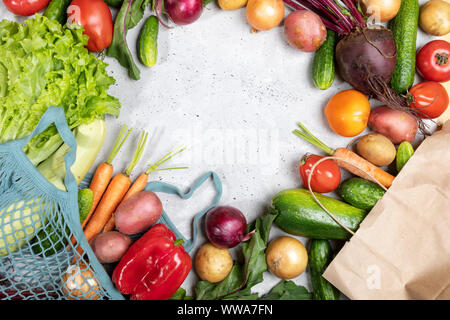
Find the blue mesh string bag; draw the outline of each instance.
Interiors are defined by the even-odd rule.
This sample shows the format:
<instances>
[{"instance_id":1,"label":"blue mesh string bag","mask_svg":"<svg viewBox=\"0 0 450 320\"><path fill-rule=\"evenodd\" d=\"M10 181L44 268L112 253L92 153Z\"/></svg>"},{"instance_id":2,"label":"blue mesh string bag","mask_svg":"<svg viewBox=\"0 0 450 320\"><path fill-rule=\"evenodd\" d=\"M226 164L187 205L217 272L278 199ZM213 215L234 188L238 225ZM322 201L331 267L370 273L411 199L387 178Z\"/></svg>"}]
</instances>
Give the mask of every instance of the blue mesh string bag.
<instances>
[{"instance_id":1,"label":"blue mesh string bag","mask_svg":"<svg viewBox=\"0 0 450 320\"><path fill-rule=\"evenodd\" d=\"M76 141L66 122L63 108L49 107L30 136L0 145L0 299L12 300L37 299L49 300L74 299L124 299L122 295L116 290L104 268L97 260L83 234L79 218L78 203L78 189L74 176L69 169L75 161L76 151ZM65 157L66 176L64 181L67 191L60 190L47 181L28 159L22 150L29 140L43 131L51 124L55 124L58 132L70 149Z\"/></svg>"},{"instance_id":2,"label":"blue mesh string bag","mask_svg":"<svg viewBox=\"0 0 450 320\"><path fill-rule=\"evenodd\" d=\"M78 187L70 169L76 158L76 141L66 122L63 108L49 107L32 133L27 137L0 145L0 299L5 300L105 300L121 300L126 299L115 287L110 278L111 266L100 264L83 234L80 221L78 203L78 189L87 187L90 180L88 176ZM64 142L70 148L64 158L66 172L64 181L66 190L60 190L48 181L33 165L22 151L23 147L35 136L41 133L51 124L55 125ZM163 211L162 218L156 223L165 223L180 238L185 240L185 249L189 253L195 245L198 232L197 227L201 218L211 209L218 205L222 194L222 184L216 173L208 172L195 181L188 191L184 192L175 186L161 182L149 182L145 189L150 191L176 195L184 199L188 200L204 182L211 178L216 191L216 195L212 204L194 216L192 234L189 239L179 232L167 213Z\"/></svg>"}]
</instances>

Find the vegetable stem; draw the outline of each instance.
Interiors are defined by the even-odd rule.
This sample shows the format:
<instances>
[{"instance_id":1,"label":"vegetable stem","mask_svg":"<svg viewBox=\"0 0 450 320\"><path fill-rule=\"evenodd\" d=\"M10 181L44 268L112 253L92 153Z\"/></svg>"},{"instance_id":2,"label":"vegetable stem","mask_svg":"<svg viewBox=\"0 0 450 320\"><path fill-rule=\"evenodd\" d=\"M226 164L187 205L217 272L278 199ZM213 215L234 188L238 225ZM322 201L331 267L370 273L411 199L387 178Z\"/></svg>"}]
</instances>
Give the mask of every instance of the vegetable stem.
<instances>
[{"instance_id":1,"label":"vegetable stem","mask_svg":"<svg viewBox=\"0 0 450 320\"><path fill-rule=\"evenodd\" d=\"M165 163L169 160L173 158L175 156L181 153L185 150L185 147L179 147L177 151L177 148L176 148L165 155L159 160L154 164L150 165L145 174L149 175L150 173L158 171L163 171L179 169L188 169L188 167L179 167L167 168L159 169L159 165L160 166Z\"/></svg>"},{"instance_id":2,"label":"vegetable stem","mask_svg":"<svg viewBox=\"0 0 450 320\"><path fill-rule=\"evenodd\" d=\"M312 144L319 148L329 155L333 155L335 152L335 150L329 147L312 134L302 123L298 122L298 126L302 129L302 131L298 130L294 130L293 133L298 136Z\"/></svg>"},{"instance_id":3,"label":"vegetable stem","mask_svg":"<svg viewBox=\"0 0 450 320\"><path fill-rule=\"evenodd\" d=\"M125 136L125 133L127 129L127 125L123 125L117 137L114 145L109 156L106 161L107 164L111 165L114 159L127 139L130 134L132 130L132 128L130 128L126 134Z\"/></svg>"},{"instance_id":4,"label":"vegetable stem","mask_svg":"<svg viewBox=\"0 0 450 320\"><path fill-rule=\"evenodd\" d=\"M141 134L138 144L138 145L134 154L131 162L129 166L126 170L124 174L128 176L131 176L132 171L140 159L145 148L146 142L147 142L148 134L147 132L143 131Z\"/></svg>"}]
</instances>

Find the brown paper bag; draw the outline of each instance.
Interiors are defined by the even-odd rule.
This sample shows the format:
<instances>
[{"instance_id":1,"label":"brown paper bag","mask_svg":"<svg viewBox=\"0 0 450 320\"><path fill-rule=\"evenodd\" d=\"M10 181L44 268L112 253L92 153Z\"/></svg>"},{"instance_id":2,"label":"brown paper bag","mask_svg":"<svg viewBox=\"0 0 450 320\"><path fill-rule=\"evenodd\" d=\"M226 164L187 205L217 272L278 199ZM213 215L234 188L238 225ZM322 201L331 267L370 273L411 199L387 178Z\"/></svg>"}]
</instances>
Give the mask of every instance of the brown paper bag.
<instances>
[{"instance_id":1,"label":"brown paper bag","mask_svg":"<svg viewBox=\"0 0 450 320\"><path fill-rule=\"evenodd\" d=\"M344 246L325 271L324 277L351 299L425 299L450 299L450 121L447 121L441 130L424 140L384 196L369 213L355 234Z\"/></svg>"}]
</instances>

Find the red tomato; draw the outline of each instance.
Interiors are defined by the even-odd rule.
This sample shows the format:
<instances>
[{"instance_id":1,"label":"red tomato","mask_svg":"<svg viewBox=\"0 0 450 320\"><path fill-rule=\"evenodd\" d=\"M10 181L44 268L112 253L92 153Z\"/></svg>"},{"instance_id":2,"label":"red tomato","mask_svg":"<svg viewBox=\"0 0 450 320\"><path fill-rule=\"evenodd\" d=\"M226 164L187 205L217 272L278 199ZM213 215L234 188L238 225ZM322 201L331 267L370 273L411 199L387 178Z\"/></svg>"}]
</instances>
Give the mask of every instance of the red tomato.
<instances>
[{"instance_id":1,"label":"red tomato","mask_svg":"<svg viewBox=\"0 0 450 320\"><path fill-rule=\"evenodd\" d=\"M107 4L102 0L73 0L67 10L68 16L68 24L76 23L84 27L84 33L89 36L89 41L87 47L88 50L95 52L105 49L111 44L113 35L113 22L110 10Z\"/></svg>"},{"instance_id":2,"label":"red tomato","mask_svg":"<svg viewBox=\"0 0 450 320\"><path fill-rule=\"evenodd\" d=\"M439 117L447 108L449 104L449 97L446 90L444 86L437 82L431 81L427 81L418 84L412 87L409 91L407 96L408 102L410 102L409 106L412 108L418 109L422 114L419 113L419 116L425 119L428 118L433 119Z\"/></svg>"},{"instance_id":3,"label":"red tomato","mask_svg":"<svg viewBox=\"0 0 450 320\"><path fill-rule=\"evenodd\" d=\"M340 170L336 162L330 159L331 160L326 160L317 165L312 175L311 180L311 188L314 192L325 193L331 192L338 188L341 180L341 175ZM316 155L306 154L302 159L300 163L299 170L304 186L308 188L308 178L311 172L313 165L324 157Z\"/></svg>"},{"instance_id":4,"label":"red tomato","mask_svg":"<svg viewBox=\"0 0 450 320\"><path fill-rule=\"evenodd\" d=\"M34 14L44 9L48 4L50 0L3 0L3 4L4 3L8 10L17 15L24 16L29 16Z\"/></svg>"},{"instance_id":5,"label":"red tomato","mask_svg":"<svg viewBox=\"0 0 450 320\"><path fill-rule=\"evenodd\" d=\"M445 82L450 80L450 63L449 59L450 55L450 43L446 41L442 40L436 40L429 42L418 51L417 56L417 61L416 65L418 73L427 80L432 81L441 82Z\"/></svg>"}]
</instances>

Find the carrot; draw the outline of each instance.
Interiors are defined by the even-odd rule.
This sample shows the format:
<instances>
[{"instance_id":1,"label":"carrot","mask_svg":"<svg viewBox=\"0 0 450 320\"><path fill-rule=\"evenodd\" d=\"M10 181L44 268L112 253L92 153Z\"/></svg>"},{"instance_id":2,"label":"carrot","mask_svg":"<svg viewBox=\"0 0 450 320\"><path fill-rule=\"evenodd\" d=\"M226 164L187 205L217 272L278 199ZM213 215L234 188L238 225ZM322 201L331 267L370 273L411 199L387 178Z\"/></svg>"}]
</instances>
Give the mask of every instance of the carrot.
<instances>
[{"instance_id":1,"label":"carrot","mask_svg":"<svg viewBox=\"0 0 450 320\"><path fill-rule=\"evenodd\" d=\"M159 169L160 166L175 156L179 154L185 150L185 148L178 150L173 150L164 156L154 164L150 165L146 172L142 173L133 183L133 184L123 199L125 200L143 190L147 184L149 175L153 172L169 170L182 169L187 169L187 167L181 167L167 168Z\"/></svg>"},{"instance_id":2,"label":"carrot","mask_svg":"<svg viewBox=\"0 0 450 320\"><path fill-rule=\"evenodd\" d=\"M105 162L101 163L97 168L91 181L89 187L93 191L94 197L92 206L87 216L82 225L82 229L85 227L97 206L109 183L113 174L113 167L112 162L127 139L132 130L131 128L125 135L128 126L124 125L118 135L115 142L110 154Z\"/></svg>"},{"instance_id":3,"label":"carrot","mask_svg":"<svg viewBox=\"0 0 450 320\"><path fill-rule=\"evenodd\" d=\"M174 150L170 152L164 156L154 164L150 165L146 172L142 173L133 183L127 192L122 201L122 202L141 191L146 187L148 180L149 175L153 172L159 171L181 169L187 169L187 167L181 167L167 168L159 169L159 166L166 162L178 154L184 151L186 149L184 148L178 150ZM102 232L107 232L113 230L115 226L114 216L112 216L106 224Z\"/></svg>"},{"instance_id":4,"label":"carrot","mask_svg":"<svg viewBox=\"0 0 450 320\"><path fill-rule=\"evenodd\" d=\"M128 190L131 184L130 176L132 171L142 155L147 139L147 133L143 130L138 145L131 162L128 168L122 173L115 175L109 184L91 218L83 231L88 242L96 236L104 227L112 216L117 207L120 203Z\"/></svg>"},{"instance_id":5,"label":"carrot","mask_svg":"<svg viewBox=\"0 0 450 320\"><path fill-rule=\"evenodd\" d=\"M391 186L395 177L366 160L347 148L341 148L333 149L324 144L323 142L318 139L302 124L298 121L298 126L303 130L294 130L293 133L298 136L319 148L329 155L338 159L336 161L339 166L360 177L369 180L373 180L371 176L387 188Z\"/></svg>"}]
</instances>

